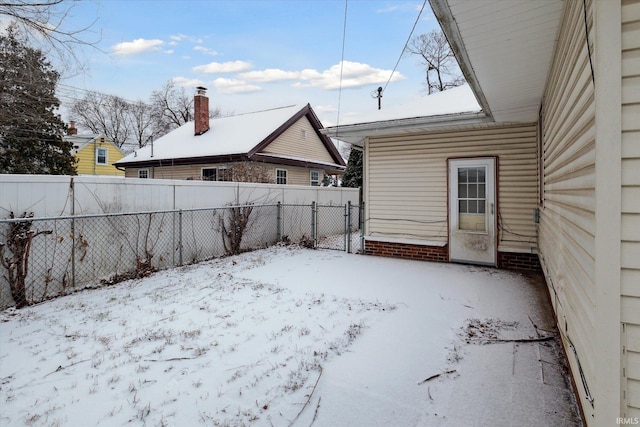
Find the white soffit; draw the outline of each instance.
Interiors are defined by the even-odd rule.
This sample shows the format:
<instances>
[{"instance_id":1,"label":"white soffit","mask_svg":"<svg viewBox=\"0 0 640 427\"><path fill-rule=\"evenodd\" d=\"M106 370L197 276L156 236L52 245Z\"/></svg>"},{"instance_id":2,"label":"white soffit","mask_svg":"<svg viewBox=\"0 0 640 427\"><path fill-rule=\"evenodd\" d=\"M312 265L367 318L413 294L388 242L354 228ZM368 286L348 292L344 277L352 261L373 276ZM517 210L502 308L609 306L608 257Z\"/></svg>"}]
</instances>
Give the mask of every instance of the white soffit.
<instances>
[{"instance_id":1,"label":"white soffit","mask_svg":"<svg viewBox=\"0 0 640 427\"><path fill-rule=\"evenodd\" d=\"M490 113L496 122L536 122L556 40L563 6L563 0L432 0L431 3L452 45L458 44L469 63L461 66L474 74ZM450 13L449 19L442 19L440 15L448 9Z\"/></svg>"}]
</instances>

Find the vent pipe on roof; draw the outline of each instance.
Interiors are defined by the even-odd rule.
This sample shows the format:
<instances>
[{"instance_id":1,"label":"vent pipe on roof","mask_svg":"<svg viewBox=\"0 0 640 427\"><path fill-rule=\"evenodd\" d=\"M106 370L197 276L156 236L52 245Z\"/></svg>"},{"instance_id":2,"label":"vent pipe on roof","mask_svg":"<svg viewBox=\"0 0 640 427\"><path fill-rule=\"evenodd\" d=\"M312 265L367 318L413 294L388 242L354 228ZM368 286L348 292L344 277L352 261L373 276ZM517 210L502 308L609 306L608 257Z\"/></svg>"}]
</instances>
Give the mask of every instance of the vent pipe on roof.
<instances>
[{"instance_id":1,"label":"vent pipe on roof","mask_svg":"<svg viewBox=\"0 0 640 427\"><path fill-rule=\"evenodd\" d=\"M206 94L206 88L200 86L196 88L196 93L194 97L194 118L195 122L194 129L194 133L196 136L204 133L209 130L209 100Z\"/></svg>"}]
</instances>

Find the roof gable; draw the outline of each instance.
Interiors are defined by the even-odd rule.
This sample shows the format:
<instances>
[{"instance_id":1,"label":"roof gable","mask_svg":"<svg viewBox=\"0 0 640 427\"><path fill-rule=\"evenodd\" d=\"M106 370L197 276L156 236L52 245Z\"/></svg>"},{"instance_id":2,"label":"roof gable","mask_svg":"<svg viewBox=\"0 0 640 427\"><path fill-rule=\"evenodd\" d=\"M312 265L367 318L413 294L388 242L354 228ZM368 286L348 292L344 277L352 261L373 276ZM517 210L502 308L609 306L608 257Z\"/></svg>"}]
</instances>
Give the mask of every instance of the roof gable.
<instances>
[{"instance_id":1,"label":"roof gable","mask_svg":"<svg viewBox=\"0 0 640 427\"><path fill-rule=\"evenodd\" d=\"M291 106L256 112L212 119L210 129L202 135L194 135L194 122L189 122L176 129L144 147L130 154L117 163L121 165L136 164L166 160L178 160L186 163L189 159L216 158L249 158L263 149L276 139L287 129L302 117L308 117L314 124L315 132L323 139L323 143L335 159L337 164L344 165L339 154L329 139L325 136L320 134L318 129L323 127L313 113L308 103L305 107ZM335 153L331 152L332 147Z\"/></svg>"},{"instance_id":2,"label":"roof gable","mask_svg":"<svg viewBox=\"0 0 640 427\"><path fill-rule=\"evenodd\" d=\"M73 144L72 153L77 153L83 150L88 146L96 141L100 138L105 138L103 143L111 145L115 149L124 155L121 149L114 144L103 134L88 134L86 135L69 135L63 136L63 140L69 142Z\"/></svg>"},{"instance_id":3,"label":"roof gable","mask_svg":"<svg viewBox=\"0 0 640 427\"><path fill-rule=\"evenodd\" d=\"M267 138L251 150L249 156L251 157L258 153L263 154L278 154L288 156L295 155L299 158L303 158L323 161L327 163L332 162L339 165L345 166L344 160L329 137L320 132L323 126L314 113L309 104L308 104L277 129ZM278 143L280 138L290 131L296 125L305 119L310 123L313 135L309 135L309 144L320 143L324 149L312 156L306 153L311 153L315 147L300 147L293 153L283 149ZM311 138L316 137L315 141Z\"/></svg>"}]
</instances>

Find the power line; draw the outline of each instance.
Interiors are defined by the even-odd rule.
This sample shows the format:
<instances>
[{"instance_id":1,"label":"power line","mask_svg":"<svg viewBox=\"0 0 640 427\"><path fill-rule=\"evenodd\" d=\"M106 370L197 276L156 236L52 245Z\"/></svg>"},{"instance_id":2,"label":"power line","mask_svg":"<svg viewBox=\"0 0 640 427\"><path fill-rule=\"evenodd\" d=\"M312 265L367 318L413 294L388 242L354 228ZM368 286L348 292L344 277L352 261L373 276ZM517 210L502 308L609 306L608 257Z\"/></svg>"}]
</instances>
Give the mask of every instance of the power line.
<instances>
[{"instance_id":1,"label":"power line","mask_svg":"<svg viewBox=\"0 0 640 427\"><path fill-rule=\"evenodd\" d=\"M140 102L147 104L146 102L140 100L136 101L124 98L120 96L94 90L83 89L78 87L73 86L62 83L58 83L57 86L63 90L72 91L78 91L83 92L85 96L88 95L97 95L109 97L116 97L130 104L136 104ZM74 98L73 96L69 98ZM79 99L78 97L74 99Z\"/></svg>"},{"instance_id":2,"label":"power line","mask_svg":"<svg viewBox=\"0 0 640 427\"><path fill-rule=\"evenodd\" d=\"M406 49L419 20L428 0L424 0L423 4L416 19L414 23L411 31L400 54L391 74L382 91L383 92L385 91L395 72L404 53Z\"/></svg>"},{"instance_id":3,"label":"power line","mask_svg":"<svg viewBox=\"0 0 640 427\"><path fill-rule=\"evenodd\" d=\"M343 27L342 49L341 56L341 60L340 75L338 97L338 102L337 113L336 128L338 128L340 119L341 96L342 90L343 75L344 59L345 48L346 38L347 20L348 4L348 0L345 0L344 20Z\"/></svg>"}]
</instances>

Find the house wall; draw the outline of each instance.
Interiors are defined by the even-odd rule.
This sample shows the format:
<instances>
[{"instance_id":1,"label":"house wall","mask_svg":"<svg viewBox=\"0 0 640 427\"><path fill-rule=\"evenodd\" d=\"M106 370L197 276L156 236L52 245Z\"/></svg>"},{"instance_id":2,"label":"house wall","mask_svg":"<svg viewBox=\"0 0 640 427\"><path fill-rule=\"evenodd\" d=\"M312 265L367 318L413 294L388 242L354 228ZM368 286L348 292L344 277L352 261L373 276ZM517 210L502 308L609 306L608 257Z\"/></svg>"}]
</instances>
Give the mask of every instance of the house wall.
<instances>
[{"instance_id":1,"label":"house wall","mask_svg":"<svg viewBox=\"0 0 640 427\"><path fill-rule=\"evenodd\" d=\"M97 141L89 144L84 147L76 153L75 157L78 159L77 168L77 174L96 175L107 175L124 176L124 172L119 170L112 165L125 156L111 143L107 142L101 144ZM108 150L107 165L102 165L96 164L96 149L99 148L105 148Z\"/></svg>"},{"instance_id":2,"label":"house wall","mask_svg":"<svg viewBox=\"0 0 640 427\"><path fill-rule=\"evenodd\" d=\"M302 117L281 134L277 139L264 148L261 152L265 153L282 154L307 159L313 159L319 161L334 163L334 160L314 130L312 125L306 117ZM303 140L301 136L304 130L305 136Z\"/></svg>"},{"instance_id":3,"label":"house wall","mask_svg":"<svg viewBox=\"0 0 640 427\"><path fill-rule=\"evenodd\" d=\"M201 168L218 167L232 167L234 163L220 163L216 164L183 165L171 166L164 166L149 168L151 178L160 179L172 179L183 180L187 179L200 180L202 175ZM259 163L266 167L271 183L275 183L275 173L276 169L287 169L288 185L310 185L310 171L315 170L319 171L319 178L321 183L324 176L324 170L318 169L311 169L295 166L276 165L267 163ZM138 174L139 168L126 168L126 178L137 178Z\"/></svg>"},{"instance_id":4,"label":"house wall","mask_svg":"<svg viewBox=\"0 0 640 427\"><path fill-rule=\"evenodd\" d=\"M453 157L498 156L498 199L499 227L498 248L499 252L530 254L535 253L537 244L536 227L533 218L534 210L537 206L536 149L537 130L535 125L520 125L516 126L493 126L425 134L370 138L366 145L365 192L368 247L382 250L371 252L385 255L384 251L395 251L402 257L401 244L422 244L426 250L417 257L427 259L433 252L429 247L444 247L448 240L447 199L447 159ZM441 260L440 251L434 251L438 256L432 260Z\"/></svg>"},{"instance_id":5,"label":"house wall","mask_svg":"<svg viewBox=\"0 0 640 427\"><path fill-rule=\"evenodd\" d=\"M621 24L620 2L587 1L583 2L565 2L558 39L545 92L542 111L543 161L542 179L543 203L540 215L539 240L540 257L581 406L588 425L606 425L615 423L615 418L628 412L624 399L632 396L620 377L625 376L623 344L624 336L622 319L637 317L640 305L635 305L635 314L629 316L630 310L624 308L620 296L624 273L620 268L625 262L625 243L620 244L619 236L625 236L625 225L621 226L621 175L616 172L622 169L622 187L626 166L621 168L621 123L620 106L622 89L620 76L621 58L620 46Z\"/></svg>"},{"instance_id":6,"label":"house wall","mask_svg":"<svg viewBox=\"0 0 640 427\"><path fill-rule=\"evenodd\" d=\"M622 144L621 148L622 164L621 184L622 200L621 227L621 320L623 324L623 364L624 372L623 383L626 399L626 412L622 414L627 417L640 417L640 0L622 1Z\"/></svg>"}]
</instances>

